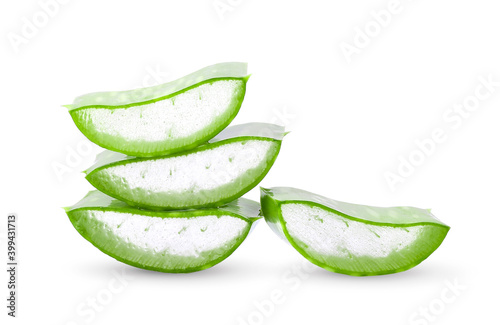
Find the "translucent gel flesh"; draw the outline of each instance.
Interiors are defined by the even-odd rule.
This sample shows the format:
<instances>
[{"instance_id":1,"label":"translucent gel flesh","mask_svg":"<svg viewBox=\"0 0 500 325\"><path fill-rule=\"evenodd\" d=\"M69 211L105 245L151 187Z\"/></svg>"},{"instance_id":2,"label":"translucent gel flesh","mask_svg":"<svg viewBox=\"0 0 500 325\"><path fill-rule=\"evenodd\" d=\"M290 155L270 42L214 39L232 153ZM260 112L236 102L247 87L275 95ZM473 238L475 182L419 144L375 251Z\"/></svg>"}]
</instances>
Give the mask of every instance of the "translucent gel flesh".
<instances>
[{"instance_id":1,"label":"translucent gel flesh","mask_svg":"<svg viewBox=\"0 0 500 325\"><path fill-rule=\"evenodd\" d=\"M224 246L232 242L243 234L247 226L247 222L235 217L227 215L218 216L210 215L186 218L163 218L111 211L96 211L89 211L89 218L100 223L107 230L123 241L128 243L139 249L156 253L164 253L171 255L190 257L197 257L202 254Z\"/></svg>"},{"instance_id":2,"label":"translucent gel flesh","mask_svg":"<svg viewBox=\"0 0 500 325\"><path fill-rule=\"evenodd\" d=\"M282 214L289 234L306 245L307 249L321 255L344 258L361 257L384 258L413 244L417 239L425 226L397 227L372 225L348 219L324 209L298 203L282 204Z\"/></svg>"},{"instance_id":3,"label":"translucent gel flesh","mask_svg":"<svg viewBox=\"0 0 500 325\"><path fill-rule=\"evenodd\" d=\"M262 165L266 160L267 155L273 143L272 141L249 140L242 142L234 142L219 146L211 150L205 150L183 156L179 156L162 159L147 160L114 166L106 169L102 172L108 173L109 177L122 183L131 190L138 189L155 193L181 193L187 191L194 193L204 190L212 190L222 185L230 183L243 176L249 171Z\"/></svg>"},{"instance_id":4,"label":"translucent gel flesh","mask_svg":"<svg viewBox=\"0 0 500 325\"><path fill-rule=\"evenodd\" d=\"M120 137L127 141L154 142L187 137L208 127L216 119L223 114L230 108L230 104L236 91L241 88L244 81L237 79L229 79L227 80L218 80L211 83L205 83L170 98L143 105L124 108L95 108L89 107L78 110L73 113L79 115L79 119L91 126L95 133L115 137Z\"/></svg>"}]
</instances>

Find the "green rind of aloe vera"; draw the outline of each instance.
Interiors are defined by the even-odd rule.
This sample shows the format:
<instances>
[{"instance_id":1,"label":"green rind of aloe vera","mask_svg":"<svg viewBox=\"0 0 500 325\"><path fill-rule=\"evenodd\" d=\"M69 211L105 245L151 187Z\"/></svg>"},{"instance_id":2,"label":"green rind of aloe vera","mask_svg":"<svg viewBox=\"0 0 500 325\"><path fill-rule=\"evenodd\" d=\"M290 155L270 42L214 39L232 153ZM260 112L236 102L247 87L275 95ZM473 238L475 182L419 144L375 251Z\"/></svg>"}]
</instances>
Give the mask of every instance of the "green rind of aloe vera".
<instances>
[{"instance_id":1,"label":"green rind of aloe vera","mask_svg":"<svg viewBox=\"0 0 500 325\"><path fill-rule=\"evenodd\" d=\"M65 209L68 216L75 229L87 240L104 253L123 263L143 269L169 273L183 273L199 271L209 268L221 262L235 251L247 236L254 222L259 219L259 203L242 198L217 208L209 208L194 210L164 211L150 211L134 208L97 191L92 191L83 199L73 206ZM204 249L203 243L207 245L217 240L222 241L219 246ZM187 246L193 246L188 253L182 251ZM204 220L210 217L210 221Z\"/></svg>"},{"instance_id":2,"label":"green rind of aloe vera","mask_svg":"<svg viewBox=\"0 0 500 325\"><path fill-rule=\"evenodd\" d=\"M413 268L432 254L440 245L451 228L434 217L430 211L412 207L394 207L386 208L358 205L337 201L302 190L288 187L277 187L269 189L261 188L261 206L266 222L277 235L289 243L302 255L311 262L329 271L356 276L382 275L404 271Z\"/></svg>"},{"instance_id":3,"label":"green rind of aloe vera","mask_svg":"<svg viewBox=\"0 0 500 325\"><path fill-rule=\"evenodd\" d=\"M240 197L253 188L264 178L274 163L280 150L282 138L285 134L283 127L264 123L248 123L227 128L208 143L191 150L172 155L152 158L135 158L111 152L104 152L93 166L86 171L86 178L94 187L108 195L132 205L153 210L198 208L219 206ZM245 164L253 159L256 162L245 170L240 164ZM182 183L178 188L171 184L177 184Z\"/></svg>"},{"instance_id":4,"label":"green rind of aloe vera","mask_svg":"<svg viewBox=\"0 0 500 325\"><path fill-rule=\"evenodd\" d=\"M66 105L73 120L80 131L91 141L104 148L129 155L140 157L151 157L170 154L193 148L208 141L230 124L238 113L244 99L248 77L246 63L230 62L209 66L172 82L150 87L125 91L103 92L87 94L76 98L72 105ZM210 101L199 95L200 112L194 111L187 116L181 117L182 111L196 106L194 102L190 101L184 104L175 101L182 95L198 96L197 91L203 87L209 87L204 91L210 94ZM181 131L183 123L190 127L200 123L198 115L209 109L202 103L208 103L213 110L216 106L222 110L210 117L210 121L205 121L186 134L178 135L173 130ZM232 88L210 91L210 87L218 83L234 80ZM224 105L209 104L209 102L221 96L221 92L229 98ZM159 114L157 118L147 118L147 112L152 110L152 105L160 105L155 114ZM170 111L160 109L164 103L171 104ZM145 133L152 129L153 139L145 138ZM133 110L141 110L139 116L137 111L132 114ZM102 116L106 117L105 124Z\"/></svg>"}]
</instances>

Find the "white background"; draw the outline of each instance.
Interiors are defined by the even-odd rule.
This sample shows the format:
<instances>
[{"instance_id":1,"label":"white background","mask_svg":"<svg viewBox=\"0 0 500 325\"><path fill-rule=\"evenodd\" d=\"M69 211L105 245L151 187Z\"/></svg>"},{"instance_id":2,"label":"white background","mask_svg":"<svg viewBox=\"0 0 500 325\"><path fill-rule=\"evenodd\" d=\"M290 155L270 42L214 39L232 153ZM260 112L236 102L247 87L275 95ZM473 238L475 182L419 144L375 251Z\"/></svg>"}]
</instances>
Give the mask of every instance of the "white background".
<instances>
[{"instance_id":1,"label":"white background","mask_svg":"<svg viewBox=\"0 0 500 325\"><path fill-rule=\"evenodd\" d=\"M153 1L71 1L61 5L46 22L39 1L3 1L0 9L1 39L1 164L0 203L1 261L6 255L5 229L7 212L19 215L19 311L16 320L6 317L6 271L1 278L1 319L9 324L341 324L492 324L498 317L499 180L500 86L493 86L490 93L480 89L481 100L474 99L482 78L500 82L499 3L494 1L402 1L395 5L387 1L259 1L255 0ZM76 96L93 91L130 89L175 79L210 64L227 61L248 61L251 76L244 104L233 124L257 121L283 124L293 132L285 138L280 156L261 186L294 186L344 201L380 206L409 205L432 209L434 214L452 227L448 236L436 252L413 270L393 275L359 278L331 273L308 264L300 254L278 239L263 221L231 257L211 269L191 274L163 274L128 267L99 252L74 230L61 207L75 203L91 188L80 171L91 165L99 149L92 146L76 128L64 107ZM420 163L391 189L384 175L398 172L399 159L411 159ZM446 138L422 159L415 141L430 138L437 127ZM465 119L449 110L465 102L478 105ZM389 21L382 28L371 13L396 7ZM372 35L361 45L359 30L369 26ZM340 46L353 46L356 38L358 47L347 58ZM30 33L25 26L35 19L40 27ZM280 301L270 306L270 298L282 292ZM258 200L257 188L245 196ZM89 306L91 299L97 299L98 308ZM115 282L122 271L127 278ZM109 284L117 290L110 294ZM256 305L265 306L264 313Z\"/></svg>"}]
</instances>

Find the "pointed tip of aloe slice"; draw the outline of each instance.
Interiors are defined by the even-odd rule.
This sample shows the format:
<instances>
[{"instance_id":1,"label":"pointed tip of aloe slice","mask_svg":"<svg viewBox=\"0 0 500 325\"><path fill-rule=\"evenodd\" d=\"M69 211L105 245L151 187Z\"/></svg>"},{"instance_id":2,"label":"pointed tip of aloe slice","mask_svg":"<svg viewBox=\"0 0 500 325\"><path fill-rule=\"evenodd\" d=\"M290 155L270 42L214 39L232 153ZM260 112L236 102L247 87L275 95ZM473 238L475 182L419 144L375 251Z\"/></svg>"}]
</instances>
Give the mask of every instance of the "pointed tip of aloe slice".
<instances>
[{"instance_id":1,"label":"pointed tip of aloe slice","mask_svg":"<svg viewBox=\"0 0 500 325\"><path fill-rule=\"evenodd\" d=\"M283 133L283 137L284 137L293 131L287 131Z\"/></svg>"},{"instance_id":2,"label":"pointed tip of aloe slice","mask_svg":"<svg viewBox=\"0 0 500 325\"><path fill-rule=\"evenodd\" d=\"M74 107L70 104L66 105L62 105L62 107L64 107L68 109L69 110L70 110Z\"/></svg>"},{"instance_id":3,"label":"pointed tip of aloe slice","mask_svg":"<svg viewBox=\"0 0 500 325\"><path fill-rule=\"evenodd\" d=\"M262 187L261 185L260 188L261 193L266 193L266 194L270 192L270 189Z\"/></svg>"},{"instance_id":4,"label":"pointed tip of aloe slice","mask_svg":"<svg viewBox=\"0 0 500 325\"><path fill-rule=\"evenodd\" d=\"M247 83L252 74L248 74L247 76L243 77L244 82Z\"/></svg>"},{"instance_id":5,"label":"pointed tip of aloe slice","mask_svg":"<svg viewBox=\"0 0 500 325\"><path fill-rule=\"evenodd\" d=\"M249 219L250 224L252 225L257 222L263 218L264 217L259 215L258 217L253 217Z\"/></svg>"},{"instance_id":6,"label":"pointed tip of aloe slice","mask_svg":"<svg viewBox=\"0 0 500 325\"><path fill-rule=\"evenodd\" d=\"M62 207L62 208L67 214L71 209L71 207Z\"/></svg>"}]
</instances>

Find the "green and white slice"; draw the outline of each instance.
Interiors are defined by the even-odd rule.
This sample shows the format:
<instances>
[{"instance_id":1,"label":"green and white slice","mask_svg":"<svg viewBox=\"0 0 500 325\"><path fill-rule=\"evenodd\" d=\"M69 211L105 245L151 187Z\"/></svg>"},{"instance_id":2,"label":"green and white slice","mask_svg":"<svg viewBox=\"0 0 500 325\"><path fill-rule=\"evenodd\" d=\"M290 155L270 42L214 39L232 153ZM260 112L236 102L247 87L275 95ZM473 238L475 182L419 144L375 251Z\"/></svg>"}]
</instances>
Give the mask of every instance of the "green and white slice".
<instances>
[{"instance_id":1,"label":"green and white slice","mask_svg":"<svg viewBox=\"0 0 500 325\"><path fill-rule=\"evenodd\" d=\"M106 194L132 205L152 209L183 209L222 205L241 196L256 186L264 177L270 169L278 155L284 133L283 127L277 125L262 123L250 123L227 128L208 143L191 150L174 155L151 158L135 158L108 151L100 155L95 165L86 171L88 181L95 187Z\"/></svg>"},{"instance_id":2,"label":"green and white slice","mask_svg":"<svg viewBox=\"0 0 500 325\"><path fill-rule=\"evenodd\" d=\"M244 98L248 76L246 63L222 63L207 67L177 80L156 86L128 91L103 92L93 93L77 97L72 105L67 105L70 114L76 125L89 140L104 148L134 156L145 157L169 154L195 147L209 140L227 126L237 114Z\"/></svg>"},{"instance_id":3,"label":"green and white slice","mask_svg":"<svg viewBox=\"0 0 500 325\"><path fill-rule=\"evenodd\" d=\"M222 207L193 210L169 211L150 211L134 208L97 191L92 191L83 199L73 206L65 209L72 224L81 235L104 253L126 264L145 269L173 273L193 272L209 268L221 262L234 252L247 236L253 223L258 220L260 207L257 202L241 198Z\"/></svg>"},{"instance_id":4,"label":"green and white slice","mask_svg":"<svg viewBox=\"0 0 500 325\"><path fill-rule=\"evenodd\" d=\"M300 253L311 262L329 271L358 276L377 275L400 272L411 268L417 265L433 253L441 244L450 228L432 215L430 211L411 207L399 207L383 208L352 204L333 200L295 188L279 187L268 189L261 188L261 204L263 213L267 223L278 236L286 240Z\"/></svg>"}]
</instances>

